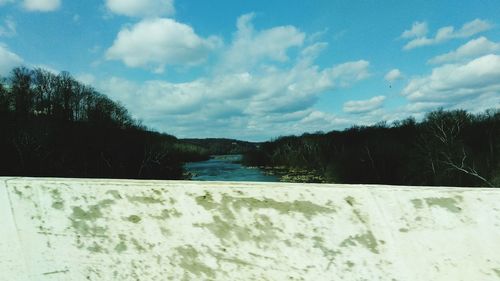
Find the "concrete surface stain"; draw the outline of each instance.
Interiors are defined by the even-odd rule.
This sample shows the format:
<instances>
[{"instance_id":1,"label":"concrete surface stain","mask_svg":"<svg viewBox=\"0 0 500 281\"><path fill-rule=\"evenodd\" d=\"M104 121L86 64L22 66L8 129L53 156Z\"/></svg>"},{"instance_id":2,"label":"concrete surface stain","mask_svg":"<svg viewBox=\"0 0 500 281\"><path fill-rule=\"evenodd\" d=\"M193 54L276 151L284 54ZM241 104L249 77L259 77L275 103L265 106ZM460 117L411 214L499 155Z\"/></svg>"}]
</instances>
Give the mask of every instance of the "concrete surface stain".
<instances>
[{"instance_id":1,"label":"concrete surface stain","mask_svg":"<svg viewBox=\"0 0 500 281\"><path fill-rule=\"evenodd\" d=\"M133 238L132 237L131 241L134 246L135 247L137 251L141 252L145 252L147 250L142 246L144 245L141 245L137 239Z\"/></svg>"},{"instance_id":2,"label":"concrete surface stain","mask_svg":"<svg viewBox=\"0 0 500 281\"><path fill-rule=\"evenodd\" d=\"M348 236L350 237L346 239L339 245L342 247L354 246L359 245L363 246L367 249L373 253L378 254L380 253L378 247L378 243L375 237L371 231L367 231L366 233L353 236Z\"/></svg>"},{"instance_id":3,"label":"concrete surface stain","mask_svg":"<svg viewBox=\"0 0 500 281\"><path fill-rule=\"evenodd\" d=\"M120 191L114 190L109 190L105 193L108 194L110 194L113 198L119 200L117 199L122 199L122 197L119 192Z\"/></svg>"},{"instance_id":4,"label":"concrete surface stain","mask_svg":"<svg viewBox=\"0 0 500 281\"><path fill-rule=\"evenodd\" d=\"M125 219L128 221L136 224L139 223L141 221L141 217L140 217L136 215L131 215Z\"/></svg>"},{"instance_id":5,"label":"concrete surface stain","mask_svg":"<svg viewBox=\"0 0 500 281\"><path fill-rule=\"evenodd\" d=\"M216 276L214 269L204 264L199 258L199 254L197 250L192 246L188 245L188 246L179 247L175 248L175 249L180 256L180 261L179 266L183 268L186 271L200 278L202 277L207 278L214 279ZM183 279L189 280L193 280L185 275Z\"/></svg>"},{"instance_id":6,"label":"concrete surface stain","mask_svg":"<svg viewBox=\"0 0 500 281\"><path fill-rule=\"evenodd\" d=\"M346 203L347 203L354 209L352 210L354 215L361 223L365 224L369 221L368 220L367 216L363 215L359 209L355 208L356 204L357 206L358 204L355 199L351 196L349 196L345 198Z\"/></svg>"},{"instance_id":7,"label":"concrete surface stain","mask_svg":"<svg viewBox=\"0 0 500 281\"><path fill-rule=\"evenodd\" d=\"M411 202L413 205L415 209L422 209L423 207L423 201L420 199L412 199Z\"/></svg>"},{"instance_id":8,"label":"concrete surface stain","mask_svg":"<svg viewBox=\"0 0 500 281\"><path fill-rule=\"evenodd\" d=\"M83 235L101 236L105 234L108 228L96 225L96 222L98 219L103 217L102 209L107 208L111 205L114 204L114 200L102 200L98 204L89 206L87 211L78 206L72 207L72 213L69 218L71 222L71 226L79 233Z\"/></svg>"},{"instance_id":9,"label":"concrete surface stain","mask_svg":"<svg viewBox=\"0 0 500 281\"><path fill-rule=\"evenodd\" d=\"M100 245L95 242L94 242L92 246L88 247L87 246L87 250L93 253L102 253L106 252L104 248Z\"/></svg>"},{"instance_id":10,"label":"concrete surface stain","mask_svg":"<svg viewBox=\"0 0 500 281\"><path fill-rule=\"evenodd\" d=\"M166 220L171 218L172 217L177 217L177 218L182 216L182 213L174 209L163 209L160 215L150 215L152 218L160 220Z\"/></svg>"},{"instance_id":11,"label":"concrete surface stain","mask_svg":"<svg viewBox=\"0 0 500 281\"><path fill-rule=\"evenodd\" d=\"M500 279L500 269L493 269L494 273L496 274L499 279Z\"/></svg>"},{"instance_id":12,"label":"concrete surface stain","mask_svg":"<svg viewBox=\"0 0 500 281\"><path fill-rule=\"evenodd\" d=\"M314 242L314 248L318 249L322 252L324 257L328 259L329 261L327 268L328 270L334 263L335 259L337 255L341 254L341 252L327 248L324 244L324 240L322 237L316 236L312 238Z\"/></svg>"},{"instance_id":13,"label":"concrete surface stain","mask_svg":"<svg viewBox=\"0 0 500 281\"><path fill-rule=\"evenodd\" d=\"M212 250L208 249L207 252L210 255L217 259L217 263L219 266L220 267L221 262L225 262L234 264L238 266L238 267L247 266L253 266L252 264L237 258L232 257L228 257L222 253L216 252Z\"/></svg>"},{"instance_id":14,"label":"concrete surface stain","mask_svg":"<svg viewBox=\"0 0 500 281\"><path fill-rule=\"evenodd\" d=\"M128 201L132 203L149 204L163 204L164 202L164 200L159 198L156 198L152 196L127 196Z\"/></svg>"},{"instance_id":15,"label":"concrete surface stain","mask_svg":"<svg viewBox=\"0 0 500 281\"><path fill-rule=\"evenodd\" d=\"M120 241L115 247L116 248L114 248L116 252L121 253L127 250L127 246L124 241Z\"/></svg>"},{"instance_id":16,"label":"concrete surface stain","mask_svg":"<svg viewBox=\"0 0 500 281\"><path fill-rule=\"evenodd\" d=\"M262 200L246 197L234 197L223 194L220 204L215 202L210 194L206 194L202 196L196 197L196 202L201 206L207 210L212 210L217 209L226 217L230 217L234 218L231 208L238 211L244 208L249 210L260 209L273 209L277 211L281 214L298 213L304 215L307 219L311 219L315 215L326 213L335 213L334 209L314 204L308 201L304 201L282 202L276 201L272 199L262 199Z\"/></svg>"},{"instance_id":17,"label":"concrete surface stain","mask_svg":"<svg viewBox=\"0 0 500 281\"><path fill-rule=\"evenodd\" d=\"M53 202L52 205L53 208L56 209L60 210L64 208L64 201L58 189L53 189L50 191Z\"/></svg>"},{"instance_id":18,"label":"concrete surface stain","mask_svg":"<svg viewBox=\"0 0 500 281\"><path fill-rule=\"evenodd\" d=\"M459 203L463 200L461 196L457 196L454 198L441 197L437 198L426 198L425 200L429 207L439 207L447 210L450 212L455 213L459 213L463 210L462 209L459 205Z\"/></svg>"},{"instance_id":19,"label":"concrete surface stain","mask_svg":"<svg viewBox=\"0 0 500 281\"><path fill-rule=\"evenodd\" d=\"M219 239L231 241L232 236L235 235L239 241L248 241L254 238L250 235L251 231L248 227L242 227L236 224L236 222L229 222L224 220L219 216L213 216L213 222L204 224L194 224L195 227L199 227L206 228Z\"/></svg>"}]
</instances>

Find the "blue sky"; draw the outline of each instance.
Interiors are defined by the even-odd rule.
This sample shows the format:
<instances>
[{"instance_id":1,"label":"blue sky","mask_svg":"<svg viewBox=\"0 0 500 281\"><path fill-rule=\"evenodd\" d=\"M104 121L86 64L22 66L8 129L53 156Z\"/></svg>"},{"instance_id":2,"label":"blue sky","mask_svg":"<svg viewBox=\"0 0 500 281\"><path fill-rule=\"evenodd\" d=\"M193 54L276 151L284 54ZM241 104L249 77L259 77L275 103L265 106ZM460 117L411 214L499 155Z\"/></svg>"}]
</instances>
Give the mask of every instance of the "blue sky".
<instances>
[{"instance_id":1,"label":"blue sky","mask_svg":"<svg viewBox=\"0 0 500 281\"><path fill-rule=\"evenodd\" d=\"M13 66L43 67L56 72L65 70L126 106L132 114L150 128L182 137L225 137L260 141L283 135L340 129L354 125L367 125L383 121L389 122L411 116L421 118L425 113L440 107L447 109L461 108L474 112L500 107L500 2L496 0L454 1L290 0L260 1L222 0L204 1L182 0L0 0L0 75L5 76Z\"/></svg>"}]
</instances>

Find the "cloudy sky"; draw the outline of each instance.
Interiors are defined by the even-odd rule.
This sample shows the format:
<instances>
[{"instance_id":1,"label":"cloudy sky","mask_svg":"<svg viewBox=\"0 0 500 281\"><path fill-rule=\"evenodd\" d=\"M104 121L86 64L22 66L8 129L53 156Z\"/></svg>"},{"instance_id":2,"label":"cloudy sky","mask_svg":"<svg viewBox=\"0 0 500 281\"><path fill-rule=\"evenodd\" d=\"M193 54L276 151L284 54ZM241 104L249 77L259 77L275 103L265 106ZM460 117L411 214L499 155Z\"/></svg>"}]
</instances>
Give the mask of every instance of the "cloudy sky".
<instances>
[{"instance_id":1,"label":"cloudy sky","mask_svg":"<svg viewBox=\"0 0 500 281\"><path fill-rule=\"evenodd\" d=\"M64 70L125 105L133 115L150 128L182 137L226 137L260 141L283 135L338 129L406 118L411 115L420 118L427 112L440 107L447 109L462 108L474 112L500 107L500 3L496 0L425 0L421 1L331 0L253 0L91 0L81 1L59 0L0 0L0 75L5 76L13 66L42 67L56 72Z\"/></svg>"}]
</instances>

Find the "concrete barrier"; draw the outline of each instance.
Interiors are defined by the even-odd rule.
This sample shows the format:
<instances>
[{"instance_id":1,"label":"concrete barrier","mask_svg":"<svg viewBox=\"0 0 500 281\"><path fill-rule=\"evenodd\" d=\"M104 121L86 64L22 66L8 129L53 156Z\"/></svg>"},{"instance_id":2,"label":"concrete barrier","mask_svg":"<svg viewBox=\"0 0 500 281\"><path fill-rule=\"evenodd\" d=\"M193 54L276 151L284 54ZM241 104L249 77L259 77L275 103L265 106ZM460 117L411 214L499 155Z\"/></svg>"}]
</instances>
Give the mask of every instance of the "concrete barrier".
<instances>
[{"instance_id":1,"label":"concrete barrier","mask_svg":"<svg viewBox=\"0 0 500 281\"><path fill-rule=\"evenodd\" d=\"M380 280L398 281L461 280L475 281L500 280L500 189L487 189L369 186L263 183L60 179L0 178L0 281L35 280L257 280Z\"/></svg>"}]
</instances>

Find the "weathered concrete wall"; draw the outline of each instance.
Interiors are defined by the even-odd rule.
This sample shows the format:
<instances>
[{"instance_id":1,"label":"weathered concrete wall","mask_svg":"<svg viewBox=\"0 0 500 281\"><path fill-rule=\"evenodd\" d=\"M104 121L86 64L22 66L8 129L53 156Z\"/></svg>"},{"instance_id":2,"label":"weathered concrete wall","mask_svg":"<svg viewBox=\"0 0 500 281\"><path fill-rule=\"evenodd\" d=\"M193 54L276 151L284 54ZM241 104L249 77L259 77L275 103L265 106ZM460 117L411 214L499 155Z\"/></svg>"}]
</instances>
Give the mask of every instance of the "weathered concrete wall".
<instances>
[{"instance_id":1,"label":"weathered concrete wall","mask_svg":"<svg viewBox=\"0 0 500 281\"><path fill-rule=\"evenodd\" d=\"M0 178L0 280L204 280L419 280L464 280L477 281L500 280L500 190L439 188L251 183L180 182L172 181L143 181Z\"/></svg>"}]
</instances>

